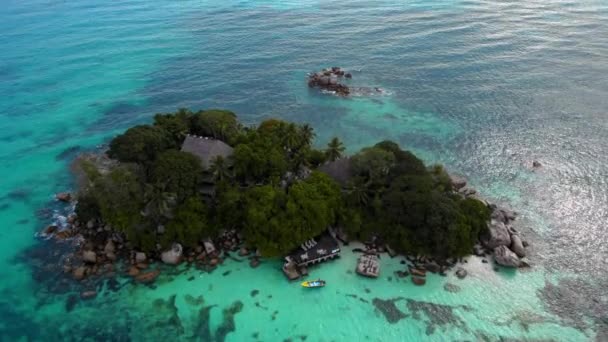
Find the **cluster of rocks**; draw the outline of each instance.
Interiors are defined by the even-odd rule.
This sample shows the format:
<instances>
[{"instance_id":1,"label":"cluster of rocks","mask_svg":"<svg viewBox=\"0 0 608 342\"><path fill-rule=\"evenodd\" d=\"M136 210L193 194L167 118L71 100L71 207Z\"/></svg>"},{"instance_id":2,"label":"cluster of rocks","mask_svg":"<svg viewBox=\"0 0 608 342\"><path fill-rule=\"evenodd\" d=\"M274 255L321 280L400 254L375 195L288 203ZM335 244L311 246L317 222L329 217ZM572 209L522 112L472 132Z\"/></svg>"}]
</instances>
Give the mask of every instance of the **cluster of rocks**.
<instances>
[{"instance_id":1,"label":"cluster of rocks","mask_svg":"<svg viewBox=\"0 0 608 342\"><path fill-rule=\"evenodd\" d=\"M134 249L122 234L115 231L111 226L95 220L83 223L78 220L76 214L72 213L66 217L63 224L55 224L47 226L41 233L42 236L59 240L68 240L73 241L77 250L63 259L63 269L66 274L70 274L76 281L82 281L90 277L101 276L113 276L117 273L128 275L135 281L140 283L149 284L155 281L161 273L160 268L151 266L156 264L175 265L185 262L205 271L212 271L234 252L243 257L248 257L251 268L260 265L260 258L257 253L253 253L244 245L242 236L234 230L227 230L221 233L219 237L213 241L209 239L202 241L195 247L186 249L178 243L174 243L169 249L162 249L159 244L155 252L147 253ZM68 203L74 199L70 193L66 192L55 195L57 200ZM88 293L85 297L92 298L92 294Z\"/></svg>"},{"instance_id":2,"label":"cluster of rocks","mask_svg":"<svg viewBox=\"0 0 608 342\"><path fill-rule=\"evenodd\" d=\"M402 264L406 265L406 270L402 271L396 271L395 275L400 278L411 276L412 282L416 285L421 286L425 284L427 272L438 274L441 276L447 276L447 273L458 264L458 260L454 258L440 260L424 256L406 256L406 260L401 261ZM459 267L455 273L458 278L463 279L467 274L465 270Z\"/></svg>"},{"instance_id":3,"label":"cluster of rocks","mask_svg":"<svg viewBox=\"0 0 608 342\"><path fill-rule=\"evenodd\" d=\"M348 96L350 93L350 88L346 85L340 82L340 81L345 78L349 79L353 77L350 73L346 72L339 67L334 67L327 69L323 69L322 71L310 74L308 78L308 86L312 88L316 87L324 90L333 92L340 96Z\"/></svg>"},{"instance_id":4,"label":"cluster of rocks","mask_svg":"<svg viewBox=\"0 0 608 342\"><path fill-rule=\"evenodd\" d=\"M488 226L488 233L482 238L481 245L485 250L486 253L490 252L494 255L494 260L500 265L508 267L525 267L529 266L525 259L526 253L526 248L528 244L522 237L520 233L511 225L516 215L514 212L500 208L495 205L489 205L492 210L492 218ZM478 255L482 253L480 246L476 246L475 251Z\"/></svg>"},{"instance_id":5,"label":"cluster of rocks","mask_svg":"<svg viewBox=\"0 0 608 342\"><path fill-rule=\"evenodd\" d=\"M512 225L518 215L515 212L490 203L478 196L477 191L470 187L468 187L465 179L459 176L450 175L453 189L463 197L474 198L486 204L491 211L491 219L488 225L488 232L474 248L474 254L482 257L488 255L493 255L495 262L500 265L508 267L525 267L530 266L525 259L527 243L516 229Z\"/></svg>"}]
</instances>

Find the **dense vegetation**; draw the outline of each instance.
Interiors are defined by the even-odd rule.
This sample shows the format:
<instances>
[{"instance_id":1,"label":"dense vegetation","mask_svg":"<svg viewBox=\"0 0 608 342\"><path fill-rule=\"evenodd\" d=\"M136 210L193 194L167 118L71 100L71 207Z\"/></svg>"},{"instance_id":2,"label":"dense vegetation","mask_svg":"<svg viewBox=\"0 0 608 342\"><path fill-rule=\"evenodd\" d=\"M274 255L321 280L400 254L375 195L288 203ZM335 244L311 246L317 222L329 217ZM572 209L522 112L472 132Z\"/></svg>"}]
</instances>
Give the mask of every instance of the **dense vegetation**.
<instances>
[{"instance_id":1,"label":"dense vegetation","mask_svg":"<svg viewBox=\"0 0 608 342\"><path fill-rule=\"evenodd\" d=\"M490 215L488 209L479 201L464 198L453 192L451 182L445 171L439 166L428 168L413 154L388 141L364 149L350 158L351 179L341 187L328 175L314 170L320 165L343 158L345 148L338 138L331 139L324 151L313 148L314 132L311 127L277 120L266 120L256 127L245 127L239 123L234 113L222 110L192 112L182 109L175 113L155 115L153 125L135 126L111 141L108 156L118 161L116 166L102 172L91 163L82 162L87 179L78 196L77 214L83 220L97 219L124 233L136 248L149 252L177 241L187 247L194 247L203 239L216 236L222 229L236 229L242 232L248 244L269 256L285 254L305 240L319 234L331 226L340 226L352 236L365 239L375 236L382 238L398 251L446 257L469 254ZM187 134L201 135L225 141L234 148L233 155L227 158L217 157L205 168L196 156L179 150ZM200 191L204 183L215 184L213 193L205 195Z\"/></svg>"}]
</instances>

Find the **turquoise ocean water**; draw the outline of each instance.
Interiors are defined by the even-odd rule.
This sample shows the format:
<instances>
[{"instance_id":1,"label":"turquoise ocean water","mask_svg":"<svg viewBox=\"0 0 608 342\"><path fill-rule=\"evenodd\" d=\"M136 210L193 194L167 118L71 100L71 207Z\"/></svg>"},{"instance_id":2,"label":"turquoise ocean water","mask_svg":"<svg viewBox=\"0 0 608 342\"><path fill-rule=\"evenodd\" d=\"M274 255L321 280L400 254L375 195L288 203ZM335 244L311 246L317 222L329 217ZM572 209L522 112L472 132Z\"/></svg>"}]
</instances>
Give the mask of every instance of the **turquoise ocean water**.
<instances>
[{"instance_id":1,"label":"turquoise ocean water","mask_svg":"<svg viewBox=\"0 0 608 342\"><path fill-rule=\"evenodd\" d=\"M407 1L160 1L154 0L102 1L4 0L0 12L0 341L135 340L266 341L481 341L511 340L608 341L608 234L608 4L604 1L451 1L447 0ZM280 262L269 260L253 271L245 262L229 260L211 274L192 269L165 270L155 287L137 286L122 278L82 285L100 292L95 300L78 301L78 287L54 265L68 246L38 238L35 233L69 209L53 201L53 193L72 188L69 161L81 151L93 150L127 127L149 120L154 113L172 111L179 107L232 109L248 124L273 116L314 125L321 145L335 135L346 141L350 152L387 137L420 154L428 162L444 162L450 170L464 174L484 196L520 211L518 227L530 239L533 268L528 271L495 270L473 257L465 265L470 275L466 279L432 276L423 288L394 276L401 259L382 258L382 276L374 281L353 275L356 257L347 246L341 259L311 270L312 277L325 278L329 285L321 291L307 291L287 282L279 270ZM353 86L383 88L385 93L341 99L309 91L305 83L305 73L336 64L353 72ZM543 163L541 170L531 170L533 159Z\"/></svg>"}]
</instances>

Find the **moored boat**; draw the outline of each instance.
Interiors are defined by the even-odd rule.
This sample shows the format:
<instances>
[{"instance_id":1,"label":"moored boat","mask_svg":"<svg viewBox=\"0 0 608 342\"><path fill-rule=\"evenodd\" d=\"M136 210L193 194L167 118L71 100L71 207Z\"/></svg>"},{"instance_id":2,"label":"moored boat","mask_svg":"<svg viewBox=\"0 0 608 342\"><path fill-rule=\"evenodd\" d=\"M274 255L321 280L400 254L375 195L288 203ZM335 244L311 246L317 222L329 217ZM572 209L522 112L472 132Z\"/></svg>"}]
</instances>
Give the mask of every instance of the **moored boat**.
<instances>
[{"instance_id":1,"label":"moored boat","mask_svg":"<svg viewBox=\"0 0 608 342\"><path fill-rule=\"evenodd\" d=\"M305 281L301 283L301 286L304 287L311 288L320 287L324 287L326 283L324 280L316 279L318 280L309 281Z\"/></svg>"}]
</instances>

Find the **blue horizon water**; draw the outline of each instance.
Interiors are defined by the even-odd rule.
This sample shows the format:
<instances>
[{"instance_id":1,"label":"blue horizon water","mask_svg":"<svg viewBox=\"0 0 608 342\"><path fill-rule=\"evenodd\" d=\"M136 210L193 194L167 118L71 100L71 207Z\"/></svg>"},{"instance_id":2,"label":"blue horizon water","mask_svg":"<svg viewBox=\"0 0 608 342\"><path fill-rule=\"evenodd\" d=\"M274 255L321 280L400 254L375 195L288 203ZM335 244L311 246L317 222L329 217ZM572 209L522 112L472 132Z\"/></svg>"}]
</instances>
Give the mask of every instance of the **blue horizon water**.
<instances>
[{"instance_id":1,"label":"blue horizon water","mask_svg":"<svg viewBox=\"0 0 608 342\"><path fill-rule=\"evenodd\" d=\"M0 341L110 340L311 341L377 340L481 341L512 340L600 341L608 340L608 272L605 266L608 254L608 119L608 4L602 1L363 1L188 1L172 2L132 0L111 3L99 1L7 0L0 8L0 258ZM494 270L473 256L464 266L470 273L466 279L432 276L424 287L415 287L410 280L394 277L401 259L382 257L382 276L375 280L359 278L352 272L356 258L349 245L339 260L311 269L311 277L326 278L329 287L311 293L284 279L277 260L266 260L257 270L231 259L211 274L192 269L164 270L154 288L132 284L125 278L81 285L85 289L98 289L97 299L80 301L76 284L52 265L69 246L42 239L35 234L70 208L53 201L53 194L74 187L68 164L80 152L93 150L130 126L150 121L154 113L175 111L178 107L231 109L246 123L254 124L270 116L310 124L315 128L320 147L335 135L345 141L349 154L380 140L392 139L421 156L428 163L442 163L453 172L463 174L484 197L520 212L516 227L531 241L531 271ZM339 99L307 89L305 73L335 64L352 71L354 86L383 88L386 94ZM383 304L401 311L403 318L393 323L377 308ZM531 168L534 159L544 164L538 171Z\"/></svg>"}]
</instances>

